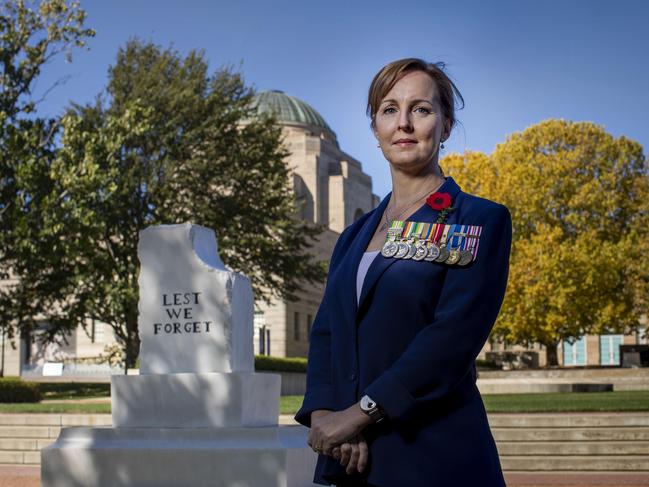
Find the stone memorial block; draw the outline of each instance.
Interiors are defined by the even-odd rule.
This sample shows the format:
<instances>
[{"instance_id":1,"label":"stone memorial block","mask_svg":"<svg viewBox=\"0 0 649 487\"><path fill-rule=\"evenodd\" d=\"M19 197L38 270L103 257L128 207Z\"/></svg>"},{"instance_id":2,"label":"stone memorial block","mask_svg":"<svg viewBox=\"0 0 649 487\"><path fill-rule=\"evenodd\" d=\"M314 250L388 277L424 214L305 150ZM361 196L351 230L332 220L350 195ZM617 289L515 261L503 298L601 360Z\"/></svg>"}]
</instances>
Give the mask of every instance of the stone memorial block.
<instances>
[{"instance_id":1,"label":"stone memorial block","mask_svg":"<svg viewBox=\"0 0 649 487\"><path fill-rule=\"evenodd\" d=\"M141 265L139 280L140 293L139 320L141 375L192 372L254 372L253 337L253 296L249 280L246 276L227 270L219 256L214 232L204 227L188 224L152 226L140 232L138 254Z\"/></svg>"},{"instance_id":2,"label":"stone memorial block","mask_svg":"<svg viewBox=\"0 0 649 487\"><path fill-rule=\"evenodd\" d=\"M253 347L253 297L249 278L226 268L218 255L216 238L213 230L190 224L153 226L141 231L137 254L141 265L139 278L140 296L139 304L140 376L113 376L111 389L113 425L123 427L231 427L276 425L279 412L279 396L281 385L279 374L255 373Z\"/></svg>"}]
</instances>

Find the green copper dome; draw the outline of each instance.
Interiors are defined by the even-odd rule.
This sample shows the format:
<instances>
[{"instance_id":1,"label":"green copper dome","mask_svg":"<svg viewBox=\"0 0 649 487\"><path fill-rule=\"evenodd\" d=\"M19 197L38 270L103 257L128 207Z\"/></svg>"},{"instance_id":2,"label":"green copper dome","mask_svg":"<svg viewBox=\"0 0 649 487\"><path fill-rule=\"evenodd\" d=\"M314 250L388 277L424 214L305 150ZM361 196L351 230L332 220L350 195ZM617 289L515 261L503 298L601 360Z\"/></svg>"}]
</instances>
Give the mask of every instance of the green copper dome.
<instances>
[{"instance_id":1,"label":"green copper dome","mask_svg":"<svg viewBox=\"0 0 649 487\"><path fill-rule=\"evenodd\" d=\"M322 116L311 106L305 102L299 99L286 94L278 90L268 90L257 94L253 103L259 113L274 112L279 122L283 122L293 124L318 127L333 132Z\"/></svg>"}]
</instances>

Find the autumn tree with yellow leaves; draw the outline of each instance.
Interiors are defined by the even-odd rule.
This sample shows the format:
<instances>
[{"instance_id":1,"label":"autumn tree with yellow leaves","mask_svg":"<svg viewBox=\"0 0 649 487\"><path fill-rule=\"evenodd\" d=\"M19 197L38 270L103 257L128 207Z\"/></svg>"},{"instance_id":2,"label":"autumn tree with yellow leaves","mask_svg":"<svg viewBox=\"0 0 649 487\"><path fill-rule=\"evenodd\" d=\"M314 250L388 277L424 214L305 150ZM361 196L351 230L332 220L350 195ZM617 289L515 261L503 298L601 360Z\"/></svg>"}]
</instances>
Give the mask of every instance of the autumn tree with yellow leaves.
<instances>
[{"instance_id":1,"label":"autumn tree with yellow leaves","mask_svg":"<svg viewBox=\"0 0 649 487\"><path fill-rule=\"evenodd\" d=\"M594 123L548 120L511 135L489 155L477 152L447 155L441 162L442 167L468 192L503 203L511 210L513 224L513 236L509 281L503 307L491 336L518 344L541 343L547 348L548 365L557 365L557 346L561 340L571 340L586 334L625 333L637 329L641 316L647 314L649 290L649 178L646 160L641 145L623 136L616 138Z\"/></svg>"}]
</instances>

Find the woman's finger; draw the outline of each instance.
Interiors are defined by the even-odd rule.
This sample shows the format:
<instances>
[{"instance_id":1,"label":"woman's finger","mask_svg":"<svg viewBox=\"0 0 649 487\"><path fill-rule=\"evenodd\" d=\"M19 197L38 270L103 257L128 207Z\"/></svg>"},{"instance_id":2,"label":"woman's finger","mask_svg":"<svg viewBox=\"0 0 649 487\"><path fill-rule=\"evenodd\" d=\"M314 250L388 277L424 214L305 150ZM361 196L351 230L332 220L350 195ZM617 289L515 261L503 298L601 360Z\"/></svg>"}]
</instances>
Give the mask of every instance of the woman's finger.
<instances>
[{"instance_id":1,"label":"woman's finger","mask_svg":"<svg viewBox=\"0 0 649 487\"><path fill-rule=\"evenodd\" d=\"M366 467L369 455L369 449L367 444L365 440L361 439L358 444L359 448L359 458L357 464L357 468L359 473L363 471Z\"/></svg>"},{"instance_id":2,"label":"woman's finger","mask_svg":"<svg viewBox=\"0 0 649 487\"><path fill-rule=\"evenodd\" d=\"M353 474L357 468L357 464L359 455L359 448L358 443L351 443L352 449L349 461L347 465L346 470L347 474Z\"/></svg>"},{"instance_id":3,"label":"woman's finger","mask_svg":"<svg viewBox=\"0 0 649 487\"><path fill-rule=\"evenodd\" d=\"M333 448L332 453L332 457L335 459L339 459L341 455L340 446L337 446Z\"/></svg>"},{"instance_id":4,"label":"woman's finger","mask_svg":"<svg viewBox=\"0 0 649 487\"><path fill-rule=\"evenodd\" d=\"M352 445L349 443L343 443L340 448L341 449L341 453L340 464L345 467L348 463L351 455L352 449Z\"/></svg>"}]
</instances>

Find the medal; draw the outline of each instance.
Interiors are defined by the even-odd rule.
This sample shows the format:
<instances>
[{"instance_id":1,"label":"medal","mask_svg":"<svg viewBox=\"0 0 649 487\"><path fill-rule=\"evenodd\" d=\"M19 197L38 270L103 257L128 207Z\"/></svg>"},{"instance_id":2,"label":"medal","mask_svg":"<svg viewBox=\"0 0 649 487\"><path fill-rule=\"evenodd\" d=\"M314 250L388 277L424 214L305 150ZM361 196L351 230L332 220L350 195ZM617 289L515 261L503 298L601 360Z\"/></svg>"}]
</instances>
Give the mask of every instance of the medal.
<instances>
[{"instance_id":1,"label":"medal","mask_svg":"<svg viewBox=\"0 0 649 487\"><path fill-rule=\"evenodd\" d=\"M383 246L381 252L382 255L387 258L392 257L396 254L398 249L398 245L395 241L396 237L401 234L401 232L404 222L395 220L396 221L392 221L391 226L388 230L386 238L386 241Z\"/></svg>"},{"instance_id":2,"label":"medal","mask_svg":"<svg viewBox=\"0 0 649 487\"><path fill-rule=\"evenodd\" d=\"M432 242L428 244L427 254L425 258L426 261L432 261L436 260L440 253L440 249L438 245Z\"/></svg>"},{"instance_id":3,"label":"medal","mask_svg":"<svg viewBox=\"0 0 649 487\"><path fill-rule=\"evenodd\" d=\"M461 257L461 251L467 240L466 237L466 225L459 225L455 224L453 228L449 244L449 256L446 261L446 263L451 265L455 264L459 262Z\"/></svg>"},{"instance_id":4,"label":"medal","mask_svg":"<svg viewBox=\"0 0 649 487\"><path fill-rule=\"evenodd\" d=\"M427 248L424 244L418 243L416 247L416 251L412 258L412 259L416 261L420 261L424 259L426 256L428 252Z\"/></svg>"},{"instance_id":5,"label":"medal","mask_svg":"<svg viewBox=\"0 0 649 487\"><path fill-rule=\"evenodd\" d=\"M410 246L407 242L411 233L413 232L413 226L414 222L408 221L403 221L404 226L398 241L397 244L397 250L393 258L397 258L401 259L406 257L410 250Z\"/></svg>"},{"instance_id":6,"label":"medal","mask_svg":"<svg viewBox=\"0 0 649 487\"><path fill-rule=\"evenodd\" d=\"M479 237L483 227L474 225L469 225L468 236L465 240L464 244L462 247L460 261L457 263L462 266L467 265L475 259L477 248L479 241Z\"/></svg>"},{"instance_id":7,"label":"medal","mask_svg":"<svg viewBox=\"0 0 649 487\"><path fill-rule=\"evenodd\" d=\"M406 245L408 246L408 251L403 258L405 259L411 259L415 255L417 248L417 241L421 235L421 228L424 223L414 222L409 222L408 241Z\"/></svg>"},{"instance_id":8,"label":"medal","mask_svg":"<svg viewBox=\"0 0 649 487\"><path fill-rule=\"evenodd\" d=\"M441 237L439 246L440 250L439 255L433 260L436 262L445 262L449 256L449 251L446 247L446 244L449 233L453 225L442 224L443 228L443 232Z\"/></svg>"},{"instance_id":9,"label":"medal","mask_svg":"<svg viewBox=\"0 0 649 487\"><path fill-rule=\"evenodd\" d=\"M457 263L462 266L466 265L473 260L473 256L470 250L466 249L460 252L460 257Z\"/></svg>"},{"instance_id":10,"label":"medal","mask_svg":"<svg viewBox=\"0 0 649 487\"><path fill-rule=\"evenodd\" d=\"M432 226L430 235L429 240L427 243L427 254L423 260L429 261L433 261L439 256L440 250L439 246L437 244L440 238L441 234L443 230L443 224L433 223Z\"/></svg>"},{"instance_id":11,"label":"medal","mask_svg":"<svg viewBox=\"0 0 649 487\"><path fill-rule=\"evenodd\" d=\"M420 261L424 259L428 253L428 249L426 244L432 232L432 225L429 223L423 223L422 225L421 234L420 238L416 244L415 254L411 258L416 261Z\"/></svg>"},{"instance_id":12,"label":"medal","mask_svg":"<svg viewBox=\"0 0 649 487\"><path fill-rule=\"evenodd\" d=\"M393 256L396 254L398 246L397 245L393 240L390 240L385 242L382 248L381 253L383 256L388 258Z\"/></svg>"},{"instance_id":13,"label":"medal","mask_svg":"<svg viewBox=\"0 0 649 487\"><path fill-rule=\"evenodd\" d=\"M449 251L449 255L446 261L446 263L451 265L456 263L459 262L460 258L460 250L456 249L452 249L450 250Z\"/></svg>"},{"instance_id":14,"label":"medal","mask_svg":"<svg viewBox=\"0 0 649 487\"><path fill-rule=\"evenodd\" d=\"M409 248L408 244L402 241L398 243L397 251L394 256L396 258L402 258L408 253L409 249Z\"/></svg>"}]
</instances>

